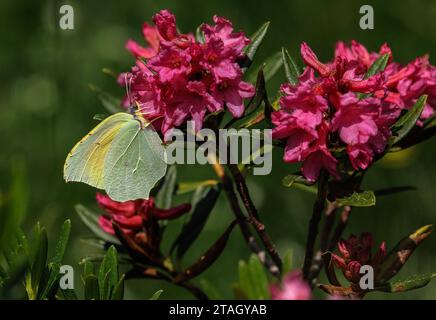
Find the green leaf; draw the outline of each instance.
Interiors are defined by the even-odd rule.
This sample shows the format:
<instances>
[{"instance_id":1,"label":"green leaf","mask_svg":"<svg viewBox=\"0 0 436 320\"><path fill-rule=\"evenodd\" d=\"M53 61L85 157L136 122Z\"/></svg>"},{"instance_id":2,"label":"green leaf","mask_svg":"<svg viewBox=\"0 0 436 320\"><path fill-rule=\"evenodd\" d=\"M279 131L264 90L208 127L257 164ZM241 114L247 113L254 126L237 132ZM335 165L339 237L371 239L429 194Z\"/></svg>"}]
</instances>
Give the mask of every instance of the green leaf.
<instances>
[{"instance_id":1,"label":"green leaf","mask_svg":"<svg viewBox=\"0 0 436 320\"><path fill-rule=\"evenodd\" d=\"M163 290L161 289L157 291L156 291L149 300L158 300L160 296L163 292Z\"/></svg>"},{"instance_id":2,"label":"green leaf","mask_svg":"<svg viewBox=\"0 0 436 320\"><path fill-rule=\"evenodd\" d=\"M256 285L255 290L257 299L264 300L269 299L269 290L268 279L264 268L259 259L256 255L251 255L249 262L249 267L251 275Z\"/></svg>"},{"instance_id":3,"label":"green leaf","mask_svg":"<svg viewBox=\"0 0 436 320\"><path fill-rule=\"evenodd\" d=\"M84 286L86 283L86 279L90 276L95 276L95 268L93 263L89 260L85 258L86 259L82 259L82 261L78 264L81 265L83 269L82 272L81 276ZM98 279L97 277L97 281L98 283Z\"/></svg>"},{"instance_id":4,"label":"green leaf","mask_svg":"<svg viewBox=\"0 0 436 320\"><path fill-rule=\"evenodd\" d=\"M194 263L177 276L175 277L174 282L179 283L187 281L197 276L202 273L214 263L219 257L225 248L228 241L230 235L233 229L237 223L236 219L229 226L226 230L205 253L201 256L199 260Z\"/></svg>"},{"instance_id":5,"label":"green leaf","mask_svg":"<svg viewBox=\"0 0 436 320\"><path fill-rule=\"evenodd\" d=\"M98 238L94 236L82 236L80 239L80 241L90 246L101 250L105 250L106 248L106 244L107 242Z\"/></svg>"},{"instance_id":6,"label":"green leaf","mask_svg":"<svg viewBox=\"0 0 436 320\"><path fill-rule=\"evenodd\" d=\"M375 190L374 193L377 197L386 195L390 195L404 192L409 191L413 191L417 190L417 188L413 186L400 186L396 187L386 188L383 189Z\"/></svg>"},{"instance_id":7,"label":"green leaf","mask_svg":"<svg viewBox=\"0 0 436 320\"><path fill-rule=\"evenodd\" d=\"M293 183L299 183L307 185L314 185L303 177L299 175L293 174L292 174L285 176L282 180L282 185L286 187L291 187L295 184Z\"/></svg>"},{"instance_id":8,"label":"green leaf","mask_svg":"<svg viewBox=\"0 0 436 320\"><path fill-rule=\"evenodd\" d=\"M216 287L209 281L207 279L203 278L200 281L201 286L204 292L210 299L211 300L223 300L223 298Z\"/></svg>"},{"instance_id":9,"label":"green leaf","mask_svg":"<svg viewBox=\"0 0 436 320\"><path fill-rule=\"evenodd\" d=\"M123 300L124 294L124 283L125 275L123 274L120 278L118 282L115 286L111 295L111 300Z\"/></svg>"},{"instance_id":10,"label":"green leaf","mask_svg":"<svg viewBox=\"0 0 436 320\"><path fill-rule=\"evenodd\" d=\"M85 286L84 284L85 290L85 300L100 300L100 296L99 281L96 275L91 274L85 277Z\"/></svg>"},{"instance_id":11,"label":"green leaf","mask_svg":"<svg viewBox=\"0 0 436 320\"><path fill-rule=\"evenodd\" d=\"M283 258L282 273L284 275L292 270L293 258L293 250L291 249L289 249L285 254Z\"/></svg>"},{"instance_id":12,"label":"green leaf","mask_svg":"<svg viewBox=\"0 0 436 320\"><path fill-rule=\"evenodd\" d=\"M203 31L202 30L202 25L200 25L196 30L195 37L197 41L201 43L205 43L205 36Z\"/></svg>"},{"instance_id":13,"label":"green leaf","mask_svg":"<svg viewBox=\"0 0 436 320\"><path fill-rule=\"evenodd\" d=\"M110 94L102 90L94 85L90 84L89 86L91 90L95 93L96 93L97 97L103 106L108 112L112 113L116 113L122 111L121 102L121 100L114 97Z\"/></svg>"},{"instance_id":14,"label":"green leaf","mask_svg":"<svg viewBox=\"0 0 436 320\"><path fill-rule=\"evenodd\" d=\"M53 263L61 265L62 261L69 238L71 227L71 220L67 219L68 220L65 220L62 226L61 230L55 250L55 254L51 261Z\"/></svg>"},{"instance_id":15,"label":"green leaf","mask_svg":"<svg viewBox=\"0 0 436 320\"><path fill-rule=\"evenodd\" d=\"M383 55L382 55L374 61L374 62L370 67L365 75L365 77L363 78L367 79L384 70L385 69L389 59L390 55L388 53Z\"/></svg>"},{"instance_id":16,"label":"green leaf","mask_svg":"<svg viewBox=\"0 0 436 320\"><path fill-rule=\"evenodd\" d=\"M253 83L257 80L257 76L260 70L263 70L265 81L268 82L280 69L283 64L283 61L280 52L276 52L276 53L266 59L255 71L251 72L250 73L247 77L247 81Z\"/></svg>"},{"instance_id":17,"label":"green leaf","mask_svg":"<svg viewBox=\"0 0 436 320\"><path fill-rule=\"evenodd\" d=\"M282 185L289 188L296 188L313 194L317 194L317 186L314 184L308 181L303 177L299 175L292 174L287 176L282 179Z\"/></svg>"},{"instance_id":18,"label":"green leaf","mask_svg":"<svg viewBox=\"0 0 436 320\"><path fill-rule=\"evenodd\" d=\"M239 284L237 285L243 292L246 297L251 300L265 300L270 298L269 293L268 286L269 288L267 276L263 267L256 255L251 255L248 264L247 262L240 260L238 269L239 273Z\"/></svg>"},{"instance_id":19,"label":"green leaf","mask_svg":"<svg viewBox=\"0 0 436 320\"><path fill-rule=\"evenodd\" d=\"M389 139L389 145L392 146L396 144L402 140L410 131L415 125L419 119L424 109L427 99L427 95L422 95L417 101L413 107L404 115L392 126L392 130L394 131L394 135Z\"/></svg>"},{"instance_id":20,"label":"green leaf","mask_svg":"<svg viewBox=\"0 0 436 320\"><path fill-rule=\"evenodd\" d=\"M171 208L172 204L172 199L175 192L177 180L177 171L176 166L170 166L167 172L163 183L156 196L156 205L158 208L167 209Z\"/></svg>"},{"instance_id":21,"label":"green leaf","mask_svg":"<svg viewBox=\"0 0 436 320\"><path fill-rule=\"evenodd\" d=\"M51 300L54 296L58 288L58 282L60 278L60 269L65 250L67 245L71 228L71 221L68 219L63 223L57 244L56 243L55 253L54 257L51 259L48 270L48 278L44 288L40 288L39 291L40 292L39 299L47 299Z\"/></svg>"},{"instance_id":22,"label":"green leaf","mask_svg":"<svg viewBox=\"0 0 436 320\"><path fill-rule=\"evenodd\" d=\"M219 184L219 181L210 179L212 180L208 180L189 182L182 182L178 183L177 188L177 194L183 194L195 191L199 188L202 187L214 187Z\"/></svg>"},{"instance_id":23,"label":"green leaf","mask_svg":"<svg viewBox=\"0 0 436 320\"><path fill-rule=\"evenodd\" d=\"M265 60L263 70L266 83L267 82L273 78L274 76L282 66L283 62L281 58L281 52L277 52Z\"/></svg>"},{"instance_id":24,"label":"green leaf","mask_svg":"<svg viewBox=\"0 0 436 320\"><path fill-rule=\"evenodd\" d=\"M388 281L401 270L401 269L419 245L432 233L433 229L433 225L427 225L420 228L414 232L400 240L397 244L388 254L381 264L377 271L376 276L376 283L380 283L383 284Z\"/></svg>"},{"instance_id":25,"label":"green leaf","mask_svg":"<svg viewBox=\"0 0 436 320\"><path fill-rule=\"evenodd\" d=\"M282 55L283 64L285 68L285 73L287 81L292 84L295 85L299 82L300 71L296 63L292 58L286 48L282 48L281 57Z\"/></svg>"},{"instance_id":26,"label":"green leaf","mask_svg":"<svg viewBox=\"0 0 436 320\"><path fill-rule=\"evenodd\" d=\"M248 58L252 61L254 60L254 57L266 34L269 28L270 22L266 22L250 37L251 41L251 43L246 47L244 51Z\"/></svg>"},{"instance_id":27,"label":"green leaf","mask_svg":"<svg viewBox=\"0 0 436 320\"><path fill-rule=\"evenodd\" d=\"M113 245L108 250L103 261L100 266L98 278L98 281L100 289L100 294L102 299L109 299L112 290L117 284L119 280L118 265L118 257L116 249Z\"/></svg>"},{"instance_id":28,"label":"green leaf","mask_svg":"<svg viewBox=\"0 0 436 320\"><path fill-rule=\"evenodd\" d=\"M30 284L31 292L28 292L29 298L32 300L37 299L38 289L43 276L47 261L48 243L47 233L45 228L41 228L38 223L35 229L33 254L33 258L30 270Z\"/></svg>"},{"instance_id":29,"label":"green leaf","mask_svg":"<svg viewBox=\"0 0 436 320\"><path fill-rule=\"evenodd\" d=\"M75 205L75 209L82 221L88 228L92 232L98 237L103 240L112 243L120 245L120 241L113 236L103 231L98 223L98 214L97 214L90 210L86 207L80 204Z\"/></svg>"},{"instance_id":30,"label":"green leaf","mask_svg":"<svg viewBox=\"0 0 436 320\"><path fill-rule=\"evenodd\" d=\"M376 202L376 198L374 192L372 191L364 191L360 192L356 192L349 196L344 198L340 198L335 201L341 206L345 206L364 207L374 206Z\"/></svg>"},{"instance_id":31,"label":"green leaf","mask_svg":"<svg viewBox=\"0 0 436 320\"><path fill-rule=\"evenodd\" d=\"M165 149L159 136L150 123L140 116L121 112L111 116L104 120L92 130L74 146L67 157L64 167L64 178L66 182L82 182L105 191L113 200L121 202L139 199L148 199L151 190L166 173L167 165L165 161Z\"/></svg>"},{"instance_id":32,"label":"green leaf","mask_svg":"<svg viewBox=\"0 0 436 320\"><path fill-rule=\"evenodd\" d=\"M237 300L249 300L249 298L246 294L244 290L242 289L240 285L236 284L232 286L233 292L236 301Z\"/></svg>"},{"instance_id":33,"label":"green leaf","mask_svg":"<svg viewBox=\"0 0 436 320\"><path fill-rule=\"evenodd\" d=\"M196 190L192 200L192 213L191 218L188 223L184 225L181 232L175 241L172 247L173 248L177 247L177 254L176 252L177 259L181 259L189 248L197 238L203 229L215 205L221 190L220 188L211 188L209 187L205 188L201 187Z\"/></svg>"},{"instance_id":34,"label":"green leaf","mask_svg":"<svg viewBox=\"0 0 436 320\"><path fill-rule=\"evenodd\" d=\"M404 292L421 288L427 285L436 275L435 273L426 274L416 275L410 277L406 279L398 280L388 283L381 287L375 290L387 292L394 293Z\"/></svg>"}]
</instances>

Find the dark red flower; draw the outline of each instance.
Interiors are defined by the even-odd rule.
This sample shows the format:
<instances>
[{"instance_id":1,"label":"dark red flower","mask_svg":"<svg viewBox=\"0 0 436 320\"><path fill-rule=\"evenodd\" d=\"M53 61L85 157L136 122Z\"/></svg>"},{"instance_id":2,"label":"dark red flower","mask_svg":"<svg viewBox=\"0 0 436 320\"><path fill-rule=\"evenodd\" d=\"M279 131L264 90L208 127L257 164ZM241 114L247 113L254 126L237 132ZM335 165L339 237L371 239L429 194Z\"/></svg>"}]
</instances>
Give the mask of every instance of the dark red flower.
<instances>
[{"instance_id":1,"label":"dark red flower","mask_svg":"<svg viewBox=\"0 0 436 320\"><path fill-rule=\"evenodd\" d=\"M332 254L332 258L335 265L338 268L342 271L346 279L352 283L358 283L361 277L360 270L361 266L366 265L370 265L376 270L386 256L386 245L383 241L374 255L372 252L374 245L374 238L370 233L364 232L358 237L352 234L347 240L341 239L338 243L338 248L340 255Z\"/></svg>"},{"instance_id":2,"label":"dark red flower","mask_svg":"<svg viewBox=\"0 0 436 320\"><path fill-rule=\"evenodd\" d=\"M109 198L109 196L97 193L96 198L98 204L107 214L99 216L99 225L104 231L111 234L115 233L111 222L114 222L120 226L124 233L129 234L134 234L143 229L143 223L152 217L158 220L165 220L174 219L190 211L191 207L190 204L182 204L169 209L162 209L156 208L153 197L147 200L138 200L123 202L118 202Z\"/></svg>"}]
</instances>

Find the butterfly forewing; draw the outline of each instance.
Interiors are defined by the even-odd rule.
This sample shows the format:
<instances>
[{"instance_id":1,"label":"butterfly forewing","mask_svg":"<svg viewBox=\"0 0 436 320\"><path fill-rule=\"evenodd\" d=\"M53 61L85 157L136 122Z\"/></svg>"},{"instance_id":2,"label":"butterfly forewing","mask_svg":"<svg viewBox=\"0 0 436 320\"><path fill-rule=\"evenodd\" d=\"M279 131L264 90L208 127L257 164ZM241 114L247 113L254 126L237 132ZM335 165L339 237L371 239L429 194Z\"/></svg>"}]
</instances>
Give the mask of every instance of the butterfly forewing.
<instances>
[{"instance_id":1,"label":"butterfly forewing","mask_svg":"<svg viewBox=\"0 0 436 320\"><path fill-rule=\"evenodd\" d=\"M133 116L126 113L117 113L105 119L76 144L68 155L64 167L64 179L68 182L70 181L83 182L100 189L104 189L103 176L104 163L106 155L110 148L114 138L124 125L133 119Z\"/></svg>"}]
</instances>

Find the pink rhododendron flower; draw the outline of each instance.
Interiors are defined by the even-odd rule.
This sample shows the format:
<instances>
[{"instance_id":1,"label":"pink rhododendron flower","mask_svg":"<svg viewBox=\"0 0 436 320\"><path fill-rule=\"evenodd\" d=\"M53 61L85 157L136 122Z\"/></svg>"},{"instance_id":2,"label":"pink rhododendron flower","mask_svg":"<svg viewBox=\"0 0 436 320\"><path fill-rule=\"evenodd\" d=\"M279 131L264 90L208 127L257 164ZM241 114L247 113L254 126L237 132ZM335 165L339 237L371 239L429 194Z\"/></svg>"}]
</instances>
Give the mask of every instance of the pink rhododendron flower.
<instances>
[{"instance_id":1,"label":"pink rhododendron flower","mask_svg":"<svg viewBox=\"0 0 436 320\"><path fill-rule=\"evenodd\" d=\"M143 47L133 40L129 39L126 44L126 49L132 53L136 58L141 58L148 59L156 55L158 51L160 43L162 38L160 37L159 33L155 27L148 24L144 22L142 31L144 39L149 46L145 48Z\"/></svg>"},{"instance_id":2,"label":"pink rhododendron flower","mask_svg":"<svg viewBox=\"0 0 436 320\"><path fill-rule=\"evenodd\" d=\"M378 127L374 119L378 116L378 109L380 105L380 101L378 99L370 98L359 100L354 93L348 93L340 97L340 102L338 108L332 120L332 131L338 131L342 141L348 145L364 144L369 140L371 136L375 136L378 131Z\"/></svg>"},{"instance_id":3,"label":"pink rhododendron flower","mask_svg":"<svg viewBox=\"0 0 436 320\"><path fill-rule=\"evenodd\" d=\"M143 229L143 223L152 217L158 220L174 219L188 212L192 207L188 204L184 204L168 209L162 209L156 208L153 197L147 200L139 200L123 202L118 202L109 198L109 196L97 193L96 198L98 204L106 213L106 215L101 215L98 221L101 228L106 232L111 234L115 234L112 224L114 222L127 234L133 234Z\"/></svg>"},{"instance_id":4,"label":"pink rhododendron flower","mask_svg":"<svg viewBox=\"0 0 436 320\"><path fill-rule=\"evenodd\" d=\"M374 238L370 233L364 232L358 237L352 234L347 240L341 239L338 243L338 248L341 255L332 254L333 263L334 263L336 267L342 271L346 279L352 283L359 283L361 276L360 271L361 265L370 265L376 270L386 256L386 245L383 241L375 254L371 253L374 246Z\"/></svg>"},{"instance_id":5,"label":"pink rhododendron flower","mask_svg":"<svg viewBox=\"0 0 436 320\"><path fill-rule=\"evenodd\" d=\"M404 67L392 61L392 52L387 44L382 45L378 53L370 52L360 43L353 40L350 47L341 41L337 44L333 61L325 63L321 62L311 48L304 42L301 46L301 55L306 66L296 85L286 84L281 86L280 110L272 113L273 138L283 140L286 144L283 158L285 162L302 162L301 172L310 181L316 180L321 169L325 169L336 178L340 178L336 166L338 161L333 155L332 150L343 150L348 156L351 166L356 170L364 170L368 168L376 155L383 153L392 134L390 128L400 116L402 110L411 108L420 96L426 93L429 97L420 119L428 118L433 114L436 101L436 68L430 65L426 56L417 59ZM388 64L384 71L367 78L366 73L375 61L383 54L389 54Z\"/></svg>"},{"instance_id":6,"label":"pink rhododendron flower","mask_svg":"<svg viewBox=\"0 0 436 320\"><path fill-rule=\"evenodd\" d=\"M367 72L367 71L379 56L386 54L390 54L390 60L392 60L392 53L390 47L386 43L381 46L378 53L374 52L369 52L363 45L356 41L352 39L350 48L344 42L340 41L336 44L335 53L335 58L340 57L345 59L349 61L356 61L359 65L360 69L359 70L362 74Z\"/></svg>"},{"instance_id":7,"label":"pink rhododendron flower","mask_svg":"<svg viewBox=\"0 0 436 320\"><path fill-rule=\"evenodd\" d=\"M177 31L175 16L167 10L163 10L156 14L153 18L158 34L159 44L157 52L146 61L138 61L137 65L132 68L131 72L123 75L126 80L120 79L120 84L131 86L131 94L122 105L127 106L133 102L137 102L144 117L153 121L154 126L164 134L171 128L180 126L188 120L195 120L195 130L201 129L206 114L223 110L226 106L234 117L241 117L244 112L244 100L253 96L255 92L254 86L242 80L243 72L237 61L244 55L243 50L250 40L242 33L234 33L232 24L226 19L214 16L214 25L203 24L202 27L205 37L204 43L198 42L191 34L182 34Z\"/></svg>"},{"instance_id":8,"label":"pink rhododendron flower","mask_svg":"<svg viewBox=\"0 0 436 320\"><path fill-rule=\"evenodd\" d=\"M310 300L312 297L311 289L307 282L302 279L301 272L298 271L287 274L281 284L275 284L271 285L270 290L272 300Z\"/></svg>"}]
</instances>

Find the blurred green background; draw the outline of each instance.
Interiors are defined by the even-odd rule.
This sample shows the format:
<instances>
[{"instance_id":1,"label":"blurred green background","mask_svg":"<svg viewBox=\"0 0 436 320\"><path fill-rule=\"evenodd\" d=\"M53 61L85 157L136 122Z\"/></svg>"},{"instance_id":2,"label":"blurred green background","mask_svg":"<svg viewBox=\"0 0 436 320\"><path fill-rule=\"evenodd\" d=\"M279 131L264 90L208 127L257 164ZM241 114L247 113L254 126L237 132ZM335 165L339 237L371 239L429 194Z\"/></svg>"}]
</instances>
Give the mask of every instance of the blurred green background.
<instances>
[{"instance_id":1,"label":"blurred green background","mask_svg":"<svg viewBox=\"0 0 436 320\"><path fill-rule=\"evenodd\" d=\"M160 9L167 8L174 12L181 31L192 31L203 22L209 22L215 13L232 19L236 29L244 29L249 36L267 19L273 23L256 59L259 63L285 46L297 57L300 41L307 41L325 62L331 59L336 41L356 39L375 51L384 41L393 48L394 60L404 63L428 52L433 63L436 56L434 24L436 16L435 0L371 1L280 0L268 1L249 0L169 1L135 0L113 1L28 1L2 0L0 4L0 59L1 63L0 82L0 207L6 208L11 205L10 189L15 190L15 210L25 213L24 228L28 231L39 219L49 230L49 236L56 237L62 220L72 218L73 231L65 262L76 267L76 282L80 281L77 261L95 251L79 241L80 236L89 234L72 208L78 203L94 206L95 190L83 184L65 184L62 175L63 162L70 148L97 123L92 115L106 112L88 86L92 83L119 97L123 95L123 89L118 87L114 79L102 73L100 69L107 67L117 72L127 70L135 61L123 47L128 37L142 42L140 25ZM436 165L435 161L436 139L376 164L367 176L363 187L370 189L413 184L418 190L378 199L376 207L354 210L346 235L371 230L378 242L386 240L390 248L403 236L419 227L436 221ZM291 247L294 251L294 266L299 267L314 196L281 187L281 178L297 167L283 164L278 150L274 155L272 175L249 178L249 185L268 230L282 253ZM232 298L232 285L237 279L237 266L239 259L248 257L249 253L238 231L234 232L223 255L203 276L221 292L223 298ZM218 237L233 217L223 195L204 231L186 259L186 264L194 260ZM432 235L416 253L401 273L402 277L417 273L436 271L436 235ZM149 280L128 282L127 298L145 299L158 289L165 289L162 298L192 298L190 294L173 286ZM367 298L436 299L436 281L423 289L399 295L373 294ZM63 31L58 28L59 9L62 4L71 4L75 11L75 31ZM213 178L213 171L207 167L181 166L178 177L187 180ZM364 4L372 4L375 11L375 29L366 31L359 28L359 7ZM269 86L271 96L284 80L284 73L281 69ZM172 225L166 234L174 237L182 225L177 222Z\"/></svg>"}]
</instances>

